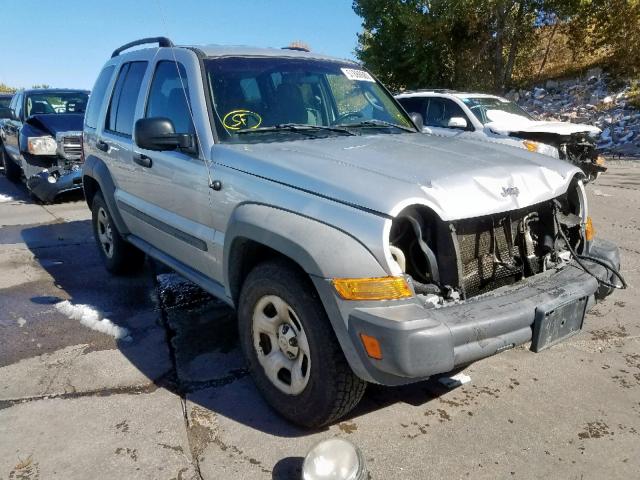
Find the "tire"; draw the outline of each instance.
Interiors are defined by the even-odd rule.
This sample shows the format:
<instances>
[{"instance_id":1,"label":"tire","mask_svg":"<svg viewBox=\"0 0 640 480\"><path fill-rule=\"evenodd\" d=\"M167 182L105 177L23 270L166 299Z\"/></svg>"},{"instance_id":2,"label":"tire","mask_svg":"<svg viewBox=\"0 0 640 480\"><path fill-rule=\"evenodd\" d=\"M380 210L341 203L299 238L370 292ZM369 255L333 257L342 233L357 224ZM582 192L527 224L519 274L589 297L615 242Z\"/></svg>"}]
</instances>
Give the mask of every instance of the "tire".
<instances>
[{"instance_id":1,"label":"tire","mask_svg":"<svg viewBox=\"0 0 640 480\"><path fill-rule=\"evenodd\" d=\"M346 360L315 289L306 275L285 261L270 261L258 265L250 272L243 285L238 306L240 341L251 374L258 388L269 404L281 415L295 424L311 428L318 428L338 420L356 406L364 394L367 383L354 374Z\"/></svg>"},{"instance_id":2,"label":"tire","mask_svg":"<svg viewBox=\"0 0 640 480\"><path fill-rule=\"evenodd\" d=\"M134 246L124 240L118 231L114 223L101 193L99 192L95 194L92 203L92 222L94 235L100 255L108 271L113 274L121 274L130 273L141 269L145 259L145 254Z\"/></svg>"},{"instance_id":3,"label":"tire","mask_svg":"<svg viewBox=\"0 0 640 480\"><path fill-rule=\"evenodd\" d=\"M19 182L21 179L21 171L20 167L13 162L6 153L3 146L0 146L0 155L2 158L2 162L4 166L4 171L5 175L10 181L15 182Z\"/></svg>"}]
</instances>

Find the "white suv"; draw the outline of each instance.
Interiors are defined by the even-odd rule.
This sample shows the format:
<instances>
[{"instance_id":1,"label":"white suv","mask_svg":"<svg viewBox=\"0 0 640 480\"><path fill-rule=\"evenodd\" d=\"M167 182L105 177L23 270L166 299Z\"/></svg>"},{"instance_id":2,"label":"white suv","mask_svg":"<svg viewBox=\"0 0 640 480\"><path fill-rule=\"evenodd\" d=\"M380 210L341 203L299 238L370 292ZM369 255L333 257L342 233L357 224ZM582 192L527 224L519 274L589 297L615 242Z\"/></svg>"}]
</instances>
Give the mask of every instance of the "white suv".
<instances>
[{"instance_id":1,"label":"white suv","mask_svg":"<svg viewBox=\"0 0 640 480\"><path fill-rule=\"evenodd\" d=\"M590 125L561 122L538 121L515 103L495 95L434 89L405 92L394 96L410 114L419 114L423 120L423 132L443 136L456 136L500 143L570 161L583 169L589 179L593 179L601 172L605 170L603 159L596 152L595 137L600 133L600 129Z\"/></svg>"}]
</instances>

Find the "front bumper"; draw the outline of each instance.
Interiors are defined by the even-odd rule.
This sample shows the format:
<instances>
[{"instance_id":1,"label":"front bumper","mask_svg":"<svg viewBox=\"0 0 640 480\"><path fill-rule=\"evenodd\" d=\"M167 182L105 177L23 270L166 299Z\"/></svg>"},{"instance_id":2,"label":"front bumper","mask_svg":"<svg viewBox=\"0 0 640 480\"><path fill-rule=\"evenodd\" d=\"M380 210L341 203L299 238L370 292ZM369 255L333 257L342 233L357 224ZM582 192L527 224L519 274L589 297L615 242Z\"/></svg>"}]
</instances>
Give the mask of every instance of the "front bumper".
<instances>
[{"instance_id":1,"label":"front bumper","mask_svg":"<svg viewBox=\"0 0 640 480\"><path fill-rule=\"evenodd\" d=\"M366 380L389 385L407 383L445 372L531 341L534 322L537 314L550 312L571 302L582 299L587 309L595 304L595 299L612 292L602 290L595 278L572 263L561 268L549 271L454 305L437 308L426 308L417 303L359 307L349 311L347 322L348 335L358 354L359 362L350 362L358 374ZM596 239L591 246L590 255L605 261L618 270L620 263L618 247L609 242ZM360 332L376 337L380 342L383 356L382 360L374 360L367 356L359 339ZM609 272L601 266L591 262L584 262L599 278L613 282Z\"/></svg>"},{"instance_id":2,"label":"front bumper","mask_svg":"<svg viewBox=\"0 0 640 480\"><path fill-rule=\"evenodd\" d=\"M79 166L75 166L70 169L57 168L44 170L34 175L30 176L27 180L27 185L32 194L45 203L53 202L56 196L62 193L82 188L82 170ZM55 182L49 180L52 176Z\"/></svg>"}]
</instances>

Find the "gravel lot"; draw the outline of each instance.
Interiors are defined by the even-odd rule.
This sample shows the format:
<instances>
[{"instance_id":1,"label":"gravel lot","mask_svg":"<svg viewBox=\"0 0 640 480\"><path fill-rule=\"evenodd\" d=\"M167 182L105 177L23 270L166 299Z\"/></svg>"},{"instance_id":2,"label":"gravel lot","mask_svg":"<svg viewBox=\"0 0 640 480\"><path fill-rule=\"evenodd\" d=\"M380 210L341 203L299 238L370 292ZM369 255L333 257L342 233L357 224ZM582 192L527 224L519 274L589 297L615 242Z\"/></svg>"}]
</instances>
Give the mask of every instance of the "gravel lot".
<instances>
[{"instance_id":1,"label":"gravel lot","mask_svg":"<svg viewBox=\"0 0 640 480\"><path fill-rule=\"evenodd\" d=\"M640 163L618 162L588 190L597 234L617 242L623 254L623 270L631 289L617 292L587 315L584 332L538 355L519 347L466 368L473 381L459 388L447 391L435 380L400 388L370 387L362 403L349 418L321 432L307 432L291 426L275 415L258 395L239 355L233 312L165 269L150 262L138 276L122 278L109 277L102 267L92 238L89 211L81 198L71 197L56 205L35 205L23 190L0 176L0 479L75 479L98 478L156 479L297 478L304 453L318 440L340 435L361 446L373 478L561 478L566 479L637 478L640 471L640 301L637 288L640 282ZM67 317L54 306L62 300L91 306L115 324L127 329L130 338L118 340Z\"/></svg>"}]
</instances>

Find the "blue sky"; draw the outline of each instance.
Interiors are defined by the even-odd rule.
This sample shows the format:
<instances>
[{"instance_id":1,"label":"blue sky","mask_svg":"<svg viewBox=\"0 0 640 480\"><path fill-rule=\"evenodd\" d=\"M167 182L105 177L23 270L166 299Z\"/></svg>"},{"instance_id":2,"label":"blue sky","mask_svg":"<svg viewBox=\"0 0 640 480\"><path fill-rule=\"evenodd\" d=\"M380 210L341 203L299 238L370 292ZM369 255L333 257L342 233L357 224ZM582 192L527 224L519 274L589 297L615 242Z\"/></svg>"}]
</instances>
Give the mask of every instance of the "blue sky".
<instances>
[{"instance_id":1,"label":"blue sky","mask_svg":"<svg viewBox=\"0 0 640 480\"><path fill-rule=\"evenodd\" d=\"M115 48L132 40L148 36L169 35L176 44L224 44L281 47L294 40L306 41L314 51L338 57L352 58L362 21L353 13L351 0L149 0L18 0L0 0L0 5L4 4L0 30L0 82L16 87L29 87L35 84L48 84L54 87L91 88L101 67Z\"/></svg>"}]
</instances>

